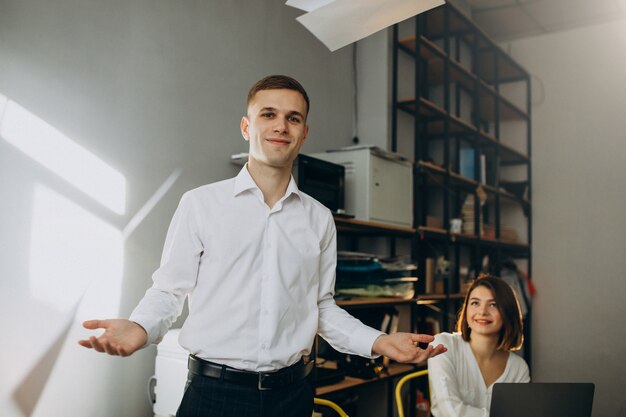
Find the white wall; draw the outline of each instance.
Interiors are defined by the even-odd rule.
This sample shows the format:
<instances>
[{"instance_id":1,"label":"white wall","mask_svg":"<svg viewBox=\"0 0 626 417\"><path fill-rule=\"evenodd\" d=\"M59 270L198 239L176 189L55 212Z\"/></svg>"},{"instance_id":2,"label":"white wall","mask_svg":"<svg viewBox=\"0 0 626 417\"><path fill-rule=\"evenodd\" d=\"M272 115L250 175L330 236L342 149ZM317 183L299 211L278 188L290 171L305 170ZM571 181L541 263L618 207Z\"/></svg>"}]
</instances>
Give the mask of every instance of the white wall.
<instances>
[{"instance_id":1,"label":"white wall","mask_svg":"<svg viewBox=\"0 0 626 417\"><path fill-rule=\"evenodd\" d=\"M248 88L258 79L270 73L286 73L302 81L312 100L310 137L303 151L314 152L351 144L353 93L352 53L349 47L332 54L295 20L300 12L284 5L284 1L190 1L0 0L0 278L1 331L0 380L0 408L3 416L83 417L151 415L145 387L153 369L155 348L149 348L129 358L112 358L78 347L77 340L88 334L79 327L83 319L128 315L151 282L150 275L158 265L165 232L181 194L188 189L234 175L239 170L228 162L230 154L247 150L238 128ZM131 234L127 225L159 188L164 195ZM46 141L30 151L23 146L36 138ZM126 199L121 209L106 198ZM110 186L110 192L92 195ZM48 144L43 154L33 154Z\"/></svg>"},{"instance_id":2,"label":"white wall","mask_svg":"<svg viewBox=\"0 0 626 417\"><path fill-rule=\"evenodd\" d=\"M357 131L360 144L376 145L382 149L390 149L391 125L391 78L392 74L391 57L391 41L392 34L390 30L382 30L358 42L356 51L357 63Z\"/></svg>"},{"instance_id":3,"label":"white wall","mask_svg":"<svg viewBox=\"0 0 626 417\"><path fill-rule=\"evenodd\" d=\"M532 328L532 376L535 381L591 381L597 385L593 417L614 417L626 415L626 398L623 393L626 382L626 304L623 299L626 292L626 217L626 84L623 79L626 72L626 20L517 41L508 46L512 55L533 74L533 240L533 277L539 292L535 298Z\"/></svg>"}]
</instances>

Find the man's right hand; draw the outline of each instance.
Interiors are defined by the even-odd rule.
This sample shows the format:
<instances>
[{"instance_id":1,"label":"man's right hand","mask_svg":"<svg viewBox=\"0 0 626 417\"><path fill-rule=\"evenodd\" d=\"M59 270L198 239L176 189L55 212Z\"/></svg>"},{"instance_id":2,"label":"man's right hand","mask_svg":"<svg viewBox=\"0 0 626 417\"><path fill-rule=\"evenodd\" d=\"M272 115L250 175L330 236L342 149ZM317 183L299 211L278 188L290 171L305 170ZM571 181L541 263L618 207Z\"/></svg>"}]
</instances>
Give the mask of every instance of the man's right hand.
<instances>
[{"instance_id":1,"label":"man's right hand","mask_svg":"<svg viewBox=\"0 0 626 417\"><path fill-rule=\"evenodd\" d=\"M92 336L88 339L80 340L79 344L87 348L92 348L99 352L105 352L111 355L122 356L129 356L144 346L147 342L147 334L143 327L132 321L125 319L108 319L106 320L90 320L83 322L83 327L93 330L101 328L105 330L99 337Z\"/></svg>"}]
</instances>

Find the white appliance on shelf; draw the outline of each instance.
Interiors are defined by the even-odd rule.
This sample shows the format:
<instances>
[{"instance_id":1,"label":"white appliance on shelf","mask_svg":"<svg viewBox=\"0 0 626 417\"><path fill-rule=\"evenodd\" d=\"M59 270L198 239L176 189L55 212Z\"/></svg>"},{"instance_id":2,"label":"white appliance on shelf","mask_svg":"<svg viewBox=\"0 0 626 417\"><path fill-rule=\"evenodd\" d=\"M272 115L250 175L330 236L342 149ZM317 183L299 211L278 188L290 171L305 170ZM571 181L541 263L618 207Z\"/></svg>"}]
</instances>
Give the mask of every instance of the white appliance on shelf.
<instances>
[{"instance_id":1,"label":"white appliance on shelf","mask_svg":"<svg viewBox=\"0 0 626 417\"><path fill-rule=\"evenodd\" d=\"M385 151L373 146L363 145L320 153L309 154L310 156L343 165L345 169L345 212L355 214L355 219L407 227L413 227L413 163L401 155Z\"/></svg>"},{"instance_id":2,"label":"white appliance on shelf","mask_svg":"<svg viewBox=\"0 0 626 417\"><path fill-rule=\"evenodd\" d=\"M157 354L155 366L155 374L153 378L156 384L154 390L155 400L153 408L155 417L174 417L182 399L187 379L187 363L189 353L179 345L178 340L180 329L171 329L157 346Z\"/></svg>"}]
</instances>

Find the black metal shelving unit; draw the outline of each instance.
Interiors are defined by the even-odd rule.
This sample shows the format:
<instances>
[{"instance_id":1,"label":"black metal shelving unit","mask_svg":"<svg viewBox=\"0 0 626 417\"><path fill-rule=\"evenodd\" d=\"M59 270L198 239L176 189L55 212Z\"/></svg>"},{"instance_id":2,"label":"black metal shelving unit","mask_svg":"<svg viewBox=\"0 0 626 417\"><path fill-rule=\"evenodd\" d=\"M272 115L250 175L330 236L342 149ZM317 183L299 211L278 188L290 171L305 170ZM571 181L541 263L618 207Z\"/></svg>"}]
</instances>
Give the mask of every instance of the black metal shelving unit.
<instances>
[{"instance_id":1,"label":"black metal shelving unit","mask_svg":"<svg viewBox=\"0 0 626 417\"><path fill-rule=\"evenodd\" d=\"M414 226L416 234L412 241L412 256L421 266L434 248L454 265L445 285L445 296L438 300L444 313L442 317L443 330L451 330L454 315L461 304L460 267L462 255L469 259L469 270L480 271L482 258L488 254L491 265L499 265L504 259L524 260L529 276L532 270L531 246L532 242L531 123L531 75L512 59L458 9L448 3L393 27L392 74L391 150L396 152L406 148L406 142L411 143L415 162L414 177ZM452 234L448 228L451 218L460 217L462 196L474 194L474 233ZM522 242L506 240L503 235L504 218L508 210L520 210L525 223L526 240ZM501 182L505 175L505 171L527 182L526 194L514 194L502 187ZM461 176L460 154L463 148L474 149L474 177ZM531 313L529 309L525 323L525 340L524 357L530 365ZM444 228L427 227L427 215L433 214L433 205ZM474 178L481 178L481 155L485 155L488 169L484 184ZM481 231L481 221L493 225L493 232L489 237ZM516 144L509 137L511 125L526 134L515 134ZM484 206L479 203L478 192L487 196ZM411 76L406 76L406 62L412 66Z\"/></svg>"},{"instance_id":2,"label":"black metal shelving unit","mask_svg":"<svg viewBox=\"0 0 626 417\"><path fill-rule=\"evenodd\" d=\"M387 239L388 243L389 256L396 256L396 240L400 239L413 241L420 236L416 229L335 216L335 223L339 237L347 238L345 242L350 250L359 251L360 239L382 238ZM373 384L379 384L384 389L386 398L386 415L393 416L395 412L394 388L399 378L418 369L417 365L391 363L387 369L377 377L369 379L362 379L351 377L347 377L342 381L335 384L315 388L317 396L330 398L338 393L350 393L362 386ZM424 303L439 302L444 298L436 295L432 297L417 296L417 291L415 296L409 299L386 297L373 298L365 297L357 297L346 300L336 300L339 306L353 313L358 310L375 309L383 307L404 306L410 308L410 329L416 329L417 306ZM315 348L312 355L316 355Z\"/></svg>"}]
</instances>

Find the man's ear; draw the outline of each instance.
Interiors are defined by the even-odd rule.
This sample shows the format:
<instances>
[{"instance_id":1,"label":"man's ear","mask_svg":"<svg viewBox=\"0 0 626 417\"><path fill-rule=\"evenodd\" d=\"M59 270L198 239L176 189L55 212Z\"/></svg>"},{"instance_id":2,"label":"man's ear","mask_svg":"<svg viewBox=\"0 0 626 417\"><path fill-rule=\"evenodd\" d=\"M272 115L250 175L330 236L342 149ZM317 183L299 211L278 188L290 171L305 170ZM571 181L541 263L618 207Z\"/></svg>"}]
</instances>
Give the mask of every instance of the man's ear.
<instances>
[{"instance_id":1,"label":"man's ear","mask_svg":"<svg viewBox=\"0 0 626 417\"><path fill-rule=\"evenodd\" d=\"M305 125L305 130L303 139L303 143L307 141L306 140L308 137L309 129L309 125L307 125L309 124Z\"/></svg>"},{"instance_id":2,"label":"man's ear","mask_svg":"<svg viewBox=\"0 0 626 417\"><path fill-rule=\"evenodd\" d=\"M243 138L247 141L249 141L249 135L248 131L249 125L249 120L247 116L243 116L240 123L240 127Z\"/></svg>"}]
</instances>

